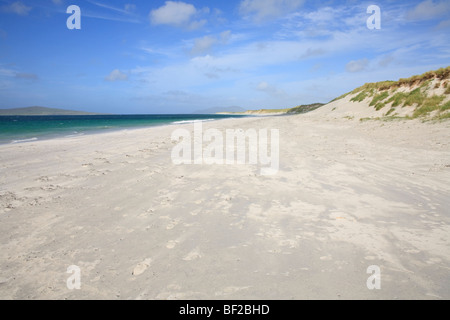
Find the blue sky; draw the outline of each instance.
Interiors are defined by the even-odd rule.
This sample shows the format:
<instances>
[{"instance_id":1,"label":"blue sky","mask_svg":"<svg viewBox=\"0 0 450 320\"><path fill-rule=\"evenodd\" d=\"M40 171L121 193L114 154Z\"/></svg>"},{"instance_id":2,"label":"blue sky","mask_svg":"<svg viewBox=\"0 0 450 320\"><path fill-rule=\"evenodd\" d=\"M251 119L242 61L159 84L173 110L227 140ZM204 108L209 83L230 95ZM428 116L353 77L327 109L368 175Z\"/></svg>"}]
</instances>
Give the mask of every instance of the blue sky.
<instances>
[{"instance_id":1,"label":"blue sky","mask_svg":"<svg viewBox=\"0 0 450 320\"><path fill-rule=\"evenodd\" d=\"M450 0L402 1L387 0L379 1L248 0L152 1L136 0L115 1L95 0L0 0L0 108L13 108L39 105L48 107L124 114L137 113L188 113L206 108L238 106L246 109L283 108L316 102L326 102L367 82L399 79L450 65ZM70 4L81 8L81 30L68 30L66 22L71 15L65 12ZM371 5L377 5L381 10L381 29L369 29L366 22L371 15L366 9Z\"/></svg>"}]
</instances>

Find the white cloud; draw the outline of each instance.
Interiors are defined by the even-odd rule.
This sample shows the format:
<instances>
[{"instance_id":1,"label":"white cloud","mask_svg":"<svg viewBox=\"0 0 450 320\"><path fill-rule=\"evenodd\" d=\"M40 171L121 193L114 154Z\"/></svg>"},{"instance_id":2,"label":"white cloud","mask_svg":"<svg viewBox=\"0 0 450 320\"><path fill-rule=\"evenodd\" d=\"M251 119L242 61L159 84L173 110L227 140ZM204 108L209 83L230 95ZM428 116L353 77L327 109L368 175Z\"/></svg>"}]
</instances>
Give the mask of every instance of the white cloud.
<instances>
[{"instance_id":1,"label":"white cloud","mask_svg":"<svg viewBox=\"0 0 450 320\"><path fill-rule=\"evenodd\" d=\"M27 80L38 80L39 76L36 74L32 73L20 72L16 70L7 68L0 66L0 77L4 77L20 79Z\"/></svg>"},{"instance_id":2,"label":"white cloud","mask_svg":"<svg viewBox=\"0 0 450 320\"><path fill-rule=\"evenodd\" d=\"M186 27L190 29L198 29L206 23L206 20L200 20L196 21L192 19L197 15L203 13L209 13L209 9L205 8L201 10L197 10L194 5L182 2L166 1L164 6L157 9L151 11L149 15L151 23L155 25L169 25L179 27Z\"/></svg>"},{"instance_id":3,"label":"white cloud","mask_svg":"<svg viewBox=\"0 0 450 320\"><path fill-rule=\"evenodd\" d=\"M211 36L204 36L204 37L196 39L193 47L191 50L191 54L194 55L203 54L209 51L210 51L211 47L217 42L217 39Z\"/></svg>"},{"instance_id":4,"label":"white cloud","mask_svg":"<svg viewBox=\"0 0 450 320\"><path fill-rule=\"evenodd\" d=\"M223 45L227 44L231 37L232 36L231 31L227 30L228 31L221 32L217 37L215 36L208 35L201 38L198 38L194 40L194 44L190 52L191 55L199 55L204 54L210 51L214 45L218 44L222 44Z\"/></svg>"},{"instance_id":5,"label":"white cloud","mask_svg":"<svg viewBox=\"0 0 450 320\"><path fill-rule=\"evenodd\" d=\"M358 30L363 30L367 29L366 22L367 17L365 9L361 11L359 6L338 7L340 6L332 7L327 6L314 11L309 11L303 10L289 14L282 21L282 28L277 32L276 36L280 38L300 37L301 38L319 38L333 36L338 33L346 33Z\"/></svg>"},{"instance_id":6,"label":"white cloud","mask_svg":"<svg viewBox=\"0 0 450 320\"><path fill-rule=\"evenodd\" d=\"M8 69L0 66L0 76L13 77L14 77L16 73L17 72L11 69Z\"/></svg>"},{"instance_id":7,"label":"white cloud","mask_svg":"<svg viewBox=\"0 0 450 320\"><path fill-rule=\"evenodd\" d=\"M17 73L16 72L15 77L19 79L32 80L38 80L39 77L36 74L32 73Z\"/></svg>"},{"instance_id":8,"label":"white cloud","mask_svg":"<svg viewBox=\"0 0 450 320\"><path fill-rule=\"evenodd\" d=\"M56 5L61 5L63 2L63 0L52 0L52 2Z\"/></svg>"},{"instance_id":9,"label":"white cloud","mask_svg":"<svg viewBox=\"0 0 450 320\"><path fill-rule=\"evenodd\" d=\"M343 6L321 8L320 10L302 10L280 19L274 29L279 28L283 35L263 38L257 31L240 34L240 30L233 25L233 32L211 33L188 40L183 39L183 46L177 47L180 52L182 47L185 53L190 51L195 57L175 56L172 64L163 62L129 72L148 82L139 88L144 96L150 89L156 95L173 88L215 99L227 105L239 104L245 107L281 107L312 102L326 102L367 82L390 79L395 80L408 74L409 70L422 71L432 70L435 66L423 66L435 57L434 49L442 55L449 53L445 33L431 38L428 30L414 31L414 37L410 36L412 31L405 27L405 5L401 4L402 11L397 6L384 8L384 15L400 17L393 21L390 32L368 32L366 25L367 16L365 9ZM187 108L194 102L185 100L182 104ZM300 59L315 58L309 65ZM173 42L167 50L173 52L175 47ZM314 32L321 37L312 36L306 32ZM223 44L228 44L224 50L219 50ZM309 69L317 72L313 74L305 72ZM200 106L203 100L193 100ZM195 20L194 15L189 21ZM425 55L422 50L430 53Z\"/></svg>"},{"instance_id":10,"label":"white cloud","mask_svg":"<svg viewBox=\"0 0 450 320\"><path fill-rule=\"evenodd\" d=\"M136 10L136 6L135 4L131 4L127 3L124 7L126 12L128 12Z\"/></svg>"},{"instance_id":11,"label":"white cloud","mask_svg":"<svg viewBox=\"0 0 450 320\"><path fill-rule=\"evenodd\" d=\"M220 34L220 39L223 44L229 43L228 42L231 38L231 32L232 31L228 30L223 32Z\"/></svg>"},{"instance_id":12,"label":"white cloud","mask_svg":"<svg viewBox=\"0 0 450 320\"><path fill-rule=\"evenodd\" d=\"M311 58L312 57L316 57L322 55L326 53L325 50L324 50L320 48L314 49L316 48L309 48L304 52L306 53L302 54L300 58L303 59Z\"/></svg>"},{"instance_id":13,"label":"white cloud","mask_svg":"<svg viewBox=\"0 0 450 320\"><path fill-rule=\"evenodd\" d=\"M23 72L13 69L7 68L0 66L0 77L4 77L20 79L25 80L38 80L39 78L38 74L32 73Z\"/></svg>"},{"instance_id":14,"label":"white cloud","mask_svg":"<svg viewBox=\"0 0 450 320\"><path fill-rule=\"evenodd\" d=\"M251 16L257 21L261 21L270 18L276 18L299 8L304 2L304 0L243 0L240 4L239 10L241 15L247 16Z\"/></svg>"},{"instance_id":15,"label":"white cloud","mask_svg":"<svg viewBox=\"0 0 450 320\"><path fill-rule=\"evenodd\" d=\"M450 20L447 20L443 21L439 24L437 28L440 29L449 28L450 26Z\"/></svg>"},{"instance_id":16,"label":"white cloud","mask_svg":"<svg viewBox=\"0 0 450 320\"><path fill-rule=\"evenodd\" d=\"M12 4L2 6L2 11L10 13L14 13L20 15L28 15L29 11L33 8L27 6L20 1L18 1L11 3Z\"/></svg>"},{"instance_id":17,"label":"white cloud","mask_svg":"<svg viewBox=\"0 0 450 320\"><path fill-rule=\"evenodd\" d=\"M384 55L386 56L381 57L378 63L378 65L382 67L386 67L393 63L395 60L394 56L391 54L388 55Z\"/></svg>"},{"instance_id":18,"label":"white cloud","mask_svg":"<svg viewBox=\"0 0 450 320\"><path fill-rule=\"evenodd\" d=\"M207 20L203 19L202 20L194 21L193 21L187 25L187 28L190 30L194 30L199 29L204 26L207 22Z\"/></svg>"},{"instance_id":19,"label":"white cloud","mask_svg":"<svg viewBox=\"0 0 450 320\"><path fill-rule=\"evenodd\" d=\"M262 82L258 84L257 89L261 91L265 91L269 89L270 85L266 82Z\"/></svg>"},{"instance_id":20,"label":"white cloud","mask_svg":"<svg viewBox=\"0 0 450 320\"><path fill-rule=\"evenodd\" d=\"M135 23L137 24L142 22L138 19L138 18L126 16L122 15L123 16L115 16L101 13L89 12L85 12L87 11L83 12L83 17L87 17L92 18L105 20L123 22L131 23Z\"/></svg>"},{"instance_id":21,"label":"white cloud","mask_svg":"<svg viewBox=\"0 0 450 320\"><path fill-rule=\"evenodd\" d=\"M277 96L284 95L285 93L285 92L270 84L264 81L258 84L256 88L259 92L260 91L264 92L272 96Z\"/></svg>"},{"instance_id":22,"label":"white cloud","mask_svg":"<svg viewBox=\"0 0 450 320\"><path fill-rule=\"evenodd\" d=\"M112 81L110 82L119 81L127 81L129 76L117 69L115 69L107 76L105 78L106 81Z\"/></svg>"},{"instance_id":23,"label":"white cloud","mask_svg":"<svg viewBox=\"0 0 450 320\"><path fill-rule=\"evenodd\" d=\"M125 14L129 13L134 7L135 9L135 5L131 4L125 4L124 9L116 7L102 3L95 1L89 0L87 1L99 7L110 10ZM56 0L59 1L61 0Z\"/></svg>"},{"instance_id":24,"label":"white cloud","mask_svg":"<svg viewBox=\"0 0 450 320\"><path fill-rule=\"evenodd\" d=\"M407 14L407 19L412 20L429 20L441 17L441 16L448 15L450 11L450 2L448 1L435 2L432 0L426 0L417 5L416 7Z\"/></svg>"},{"instance_id":25,"label":"white cloud","mask_svg":"<svg viewBox=\"0 0 450 320\"><path fill-rule=\"evenodd\" d=\"M346 71L352 73L360 72L365 70L369 63L368 59L364 58L365 59L350 61L346 66Z\"/></svg>"},{"instance_id":26,"label":"white cloud","mask_svg":"<svg viewBox=\"0 0 450 320\"><path fill-rule=\"evenodd\" d=\"M96 6L101 8L101 12L95 12L87 10L83 11L83 16L86 17L106 20L115 21L134 23L141 23L140 19L138 15L134 13L136 6L133 4L126 4L122 7L110 6L112 5L102 3L97 1L89 0L85 0Z\"/></svg>"}]
</instances>

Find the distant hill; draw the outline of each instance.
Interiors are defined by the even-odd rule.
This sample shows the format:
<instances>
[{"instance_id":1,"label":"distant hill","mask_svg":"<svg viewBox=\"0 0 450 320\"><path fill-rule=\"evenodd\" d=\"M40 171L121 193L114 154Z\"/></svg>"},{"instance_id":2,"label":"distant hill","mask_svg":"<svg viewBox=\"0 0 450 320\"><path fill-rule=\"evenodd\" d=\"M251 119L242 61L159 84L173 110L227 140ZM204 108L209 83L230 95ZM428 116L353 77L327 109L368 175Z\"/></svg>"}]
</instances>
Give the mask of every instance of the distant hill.
<instances>
[{"instance_id":1,"label":"distant hill","mask_svg":"<svg viewBox=\"0 0 450 320\"><path fill-rule=\"evenodd\" d=\"M7 109L0 109L0 115L7 116L15 115L24 116L47 115L95 115L96 113L85 112L60 109L41 107L36 106L32 107L21 108Z\"/></svg>"},{"instance_id":2,"label":"distant hill","mask_svg":"<svg viewBox=\"0 0 450 320\"><path fill-rule=\"evenodd\" d=\"M281 109L268 109L252 110L233 112L222 112L220 113L227 114L232 114L255 115L269 115L292 114L300 114L309 112L317 109L325 105L321 103L315 103L313 104L305 105L301 105L293 108Z\"/></svg>"},{"instance_id":3,"label":"distant hill","mask_svg":"<svg viewBox=\"0 0 450 320\"><path fill-rule=\"evenodd\" d=\"M192 113L195 114L209 114L228 113L242 113L246 111L245 109L235 106L231 106L233 107L227 107L223 108L219 107L206 109L202 110L198 110Z\"/></svg>"}]
</instances>

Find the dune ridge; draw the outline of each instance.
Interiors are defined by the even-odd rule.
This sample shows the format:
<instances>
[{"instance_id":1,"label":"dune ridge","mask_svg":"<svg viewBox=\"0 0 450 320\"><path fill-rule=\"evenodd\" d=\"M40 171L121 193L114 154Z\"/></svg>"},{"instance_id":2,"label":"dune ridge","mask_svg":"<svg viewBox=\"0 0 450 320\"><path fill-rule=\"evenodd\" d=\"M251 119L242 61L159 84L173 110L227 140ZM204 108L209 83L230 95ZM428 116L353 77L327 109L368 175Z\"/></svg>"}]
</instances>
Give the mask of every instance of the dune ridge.
<instances>
[{"instance_id":1,"label":"dune ridge","mask_svg":"<svg viewBox=\"0 0 450 320\"><path fill-rule=\"evenodd\" d=\"M361 120L378 119L402 119L441 120L450 119L450 66L408 78L395 81L386 81L374 83L368 83L334 100L313 113L316 115L335 118L344 118Z\"/></svg>"}]
</instances>

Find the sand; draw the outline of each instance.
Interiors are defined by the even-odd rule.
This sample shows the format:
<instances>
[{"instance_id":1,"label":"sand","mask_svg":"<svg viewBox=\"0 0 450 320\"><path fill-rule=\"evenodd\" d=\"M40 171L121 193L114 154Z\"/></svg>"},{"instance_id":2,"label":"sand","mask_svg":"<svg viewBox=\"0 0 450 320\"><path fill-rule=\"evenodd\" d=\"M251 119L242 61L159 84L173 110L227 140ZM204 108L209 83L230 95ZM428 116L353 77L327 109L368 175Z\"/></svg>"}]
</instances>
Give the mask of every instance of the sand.
<instances>
[{"instance_id":1,"label":"sand","mask_svg":"<svg viewBox=\"0 0 450 320\"><path fill-rule=\"evenodd\" d=\"M341 118L325 117L319 112L305 115L224 120L205 123L203 128L230 129L280 129L280 167L277 175L261 176L259 165L173 165L171 133L177 128L194 129L192 124L131 130L0 146L0 299L450 299L450 122L437 123L413 121L361 121ZM380 267L381 289L368 290L369 266ZM66 282L73 274L66 271L72 265L80 269L80 289L69 289Z\"/></svg>"}]
</instances>

